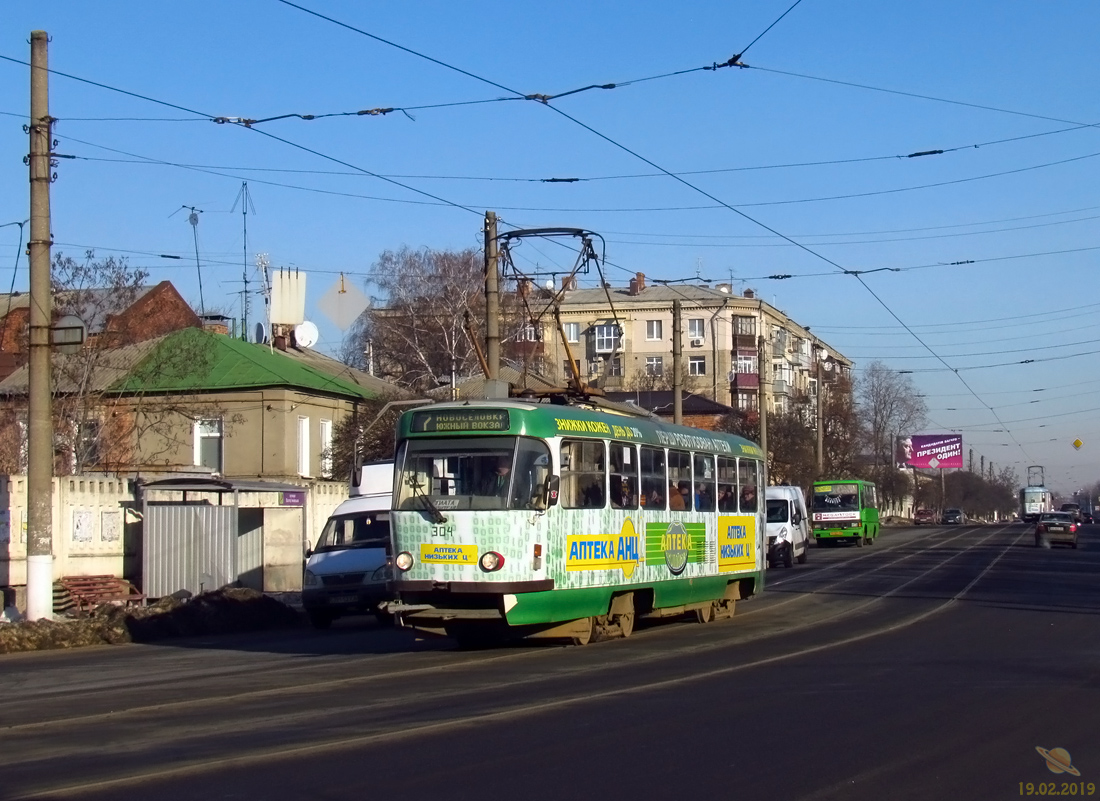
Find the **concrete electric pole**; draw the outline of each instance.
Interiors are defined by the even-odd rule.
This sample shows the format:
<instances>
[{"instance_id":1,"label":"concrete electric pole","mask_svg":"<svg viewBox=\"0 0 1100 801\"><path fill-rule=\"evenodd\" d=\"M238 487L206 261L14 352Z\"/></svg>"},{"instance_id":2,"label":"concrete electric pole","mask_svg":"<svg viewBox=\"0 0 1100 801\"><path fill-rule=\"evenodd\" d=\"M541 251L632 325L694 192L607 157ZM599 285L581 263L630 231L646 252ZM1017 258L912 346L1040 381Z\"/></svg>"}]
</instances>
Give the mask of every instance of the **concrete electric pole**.
<instances>
[{"instance_id":1,"label":"concrete electric pole","mask_svg":"<svg viewBox=\"0 0 1100 801\"><path fill-rule=\"evenodd\" d=\"M51 280L51 230L50 205L52 122L48 109L48 37L46 31L32 31L31 36L31 85L29 177L30 181L28 411L27 600L27 618L33 620L53 617L52 493L53 463L53 440L50 350L50 330L52 311Z\"/></svg>"},{"instance_id":2,"label":"concrete electric pole","mask_svg":"<svg viewBox=\"0 0 1100 801\"><path fill-rule=\"evenodd\" d=\"M764 482L767 482L768 468L767 417L770 398L768 343L762 332L758 339L758 374L759 378L758 403L759 431L760 429L759 444L761 449L765 475ZM760 329L763 333L763 323Z\"/></svg>"},{"instance_id":3,"label":"concrete electric pole","mask_svg":"<svg viewBox=\"0 0 1100 801\"><path fill-rule=\"evenodd\" d=\"M499 254L497 236L497 218L495 212L486 211L484 224L486 319L486 358L488 369L487 379L494 382L499 380L500 356L500 334L499 330L500 316L499 287Z\"/></svg>"},{"instance_id":4,"label":"concrete electric pole","mask_svg":"<svg viewBox=\"0 0 1100 801\"><path fill-rule=\"evenodd\" d=\"M683 424L682 400L683 383L681 370L682 360L682 305L680 299L674 299L672 306L672 374L673 402L673 422L678 425Z\"/></svg>"}]
</instances>

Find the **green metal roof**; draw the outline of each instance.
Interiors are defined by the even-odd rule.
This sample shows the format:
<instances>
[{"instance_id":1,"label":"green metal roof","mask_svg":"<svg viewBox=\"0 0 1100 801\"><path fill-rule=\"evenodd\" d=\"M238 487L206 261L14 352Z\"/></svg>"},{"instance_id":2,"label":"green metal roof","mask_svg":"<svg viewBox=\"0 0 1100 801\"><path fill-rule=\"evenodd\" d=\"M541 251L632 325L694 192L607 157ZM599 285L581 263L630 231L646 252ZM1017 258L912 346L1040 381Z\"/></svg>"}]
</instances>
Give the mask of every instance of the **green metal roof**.
<instances>
[{"instance_id":1,"label":"green metal roof","mask_svg":"<svg viewBox=\"0 0 1100 801\"><path fill-rule=\"evenodd\" d=\"M167 336L121 380L112 385L110 391L124 394L202 392L282 387L346 397L372 399L378 397L378 393L304 364L264 345L249 343L225 335L209 333L193 328L176 332Z\"/></svg>"}]
</instances>

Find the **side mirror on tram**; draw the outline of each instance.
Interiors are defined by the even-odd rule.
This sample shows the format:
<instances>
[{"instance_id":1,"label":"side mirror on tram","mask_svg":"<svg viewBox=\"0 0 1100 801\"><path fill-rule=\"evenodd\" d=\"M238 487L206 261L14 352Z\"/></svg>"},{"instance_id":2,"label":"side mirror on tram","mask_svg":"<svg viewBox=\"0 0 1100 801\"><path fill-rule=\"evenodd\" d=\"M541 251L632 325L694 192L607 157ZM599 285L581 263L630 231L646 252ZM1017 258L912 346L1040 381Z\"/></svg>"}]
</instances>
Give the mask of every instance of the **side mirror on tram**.
<instances>
[{"instance_id":1,"label":"side mirror on tram","mask_svg":"<svg viewBox=\"0 0 1100 801\"><path fill-rule=\"evenodd\" d=\"M552 506L557 504L559 499L560 477L556 475L550 475L546 483L546 499L545 503L546 507Z\"/></svg>"}]
</instances>

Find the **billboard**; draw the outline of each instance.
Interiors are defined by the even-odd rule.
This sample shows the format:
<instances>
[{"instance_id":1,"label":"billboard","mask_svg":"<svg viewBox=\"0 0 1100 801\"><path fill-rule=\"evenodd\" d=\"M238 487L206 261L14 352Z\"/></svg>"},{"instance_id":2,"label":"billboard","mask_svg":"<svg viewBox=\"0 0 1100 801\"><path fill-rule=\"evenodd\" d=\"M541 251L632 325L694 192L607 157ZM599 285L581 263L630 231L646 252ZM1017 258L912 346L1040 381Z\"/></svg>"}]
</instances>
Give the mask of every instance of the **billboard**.
<instances>
[{"instance_id":1,"label":"billboard","mask_svg":"<svg viewBox=\"0 0 1100 801\"><path fill-rule=\"evenodd\" d=\"M963 468L963 451L962 436L958 434L943 434L941 435L918 435L898 437L896 444L896 454L895 459L898 467L935 468Z\"/></svg>"}]
</instances>

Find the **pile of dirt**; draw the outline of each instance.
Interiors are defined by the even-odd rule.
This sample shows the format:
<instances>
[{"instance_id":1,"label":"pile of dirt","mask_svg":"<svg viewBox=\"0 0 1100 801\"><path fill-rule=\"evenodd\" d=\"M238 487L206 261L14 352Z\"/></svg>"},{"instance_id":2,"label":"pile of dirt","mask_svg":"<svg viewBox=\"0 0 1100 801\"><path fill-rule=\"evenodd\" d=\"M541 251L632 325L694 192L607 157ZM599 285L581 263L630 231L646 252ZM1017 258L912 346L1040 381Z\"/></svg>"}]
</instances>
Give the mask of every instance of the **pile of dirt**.
<instances>
[{"instance_id":1,"label":"pile of dirt","mask_svg":"<svg viewBox=\"0 0 1100 801\"><path fill-rule=\"evenodd\" d=\"M40 620L0 625L0 653L64 648L133 642L148 642L175 637L249 632L262 630L292 628L304 625L303 615L292 608L255 590L238 588L226 588L184 599L168 597L148 607L126 607L109 604L100 605L87 616L70 620Z\"/></svg>"}]
</instances>

